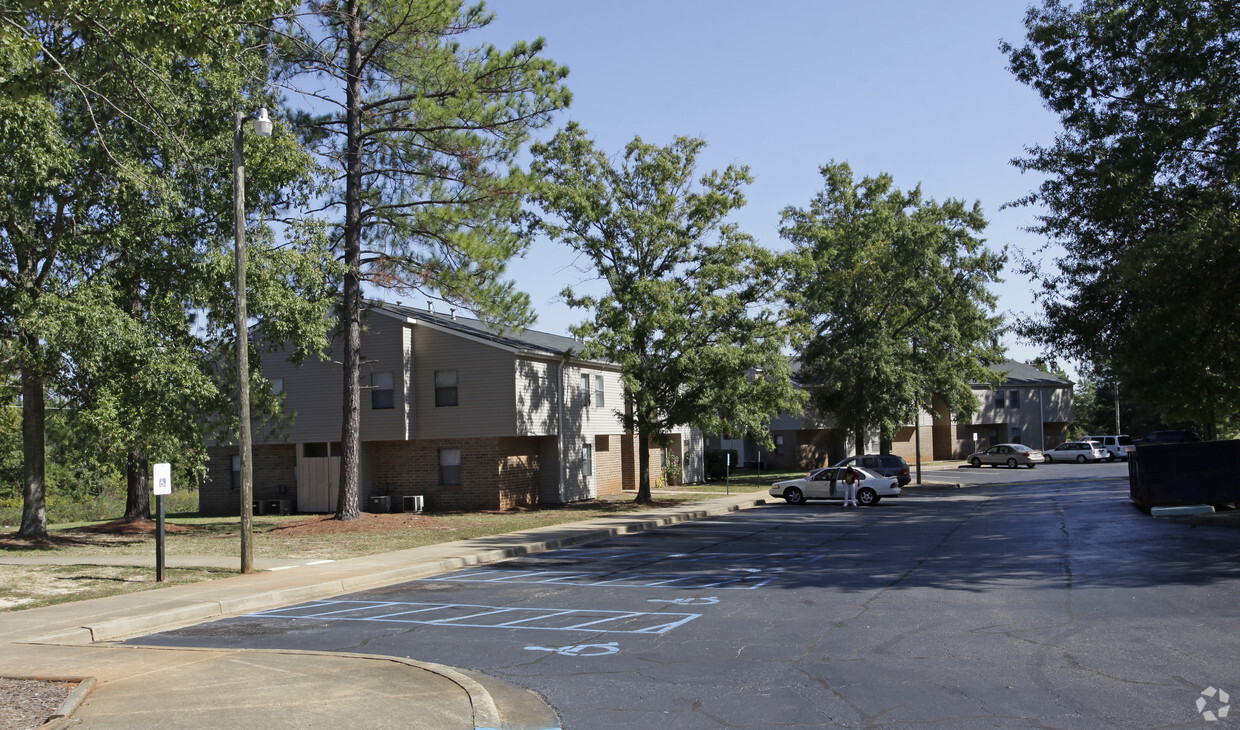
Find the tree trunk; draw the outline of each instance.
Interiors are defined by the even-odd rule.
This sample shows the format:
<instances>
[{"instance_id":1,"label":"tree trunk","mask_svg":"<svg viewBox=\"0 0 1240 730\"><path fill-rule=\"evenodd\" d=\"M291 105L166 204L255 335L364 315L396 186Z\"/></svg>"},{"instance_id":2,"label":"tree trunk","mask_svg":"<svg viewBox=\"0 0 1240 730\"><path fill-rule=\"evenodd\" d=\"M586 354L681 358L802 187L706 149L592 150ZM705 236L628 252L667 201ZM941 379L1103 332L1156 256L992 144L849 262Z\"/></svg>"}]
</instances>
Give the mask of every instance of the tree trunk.
<instances>
[{"instance_id":1,"label":"tree trunk","mask_svg":"<svg viewBox=\"0 0 1240 730\"><path fill-rule=\"evenodd\" d=\"M638 433L638 442L639 480L638 491L634 502L641 503L649 503L653 502L650 483L649 432L646 428L639 426Z\"/></svg>"},{"instance_id":2,"label":"tree trunk","mask_svg":"<svg viewBox=\"0 0 1240 730\"><path fill-rule=\"evenodd\" d=\"M127 466L126 470L127 484L127 494L125 511L123 519L128 521L149 520L150 516L148 483L149 461L146 454L136 449L130 449L127 454Z\"/></svg>"},{"instance_id":3,"label":"tree trunk","mask_svg":"<svg viewBox=\"0 0 1240 730\"><path fill-rule=\"evenodd\" d=\"M360 517L360 376L361 245L362 179L361 154L361 47L362 37L357 0L350 0L346 10L348 41L348 56L346 76L347 132L345 169L346 175L344 249L346 270L342 297L341 320L344 349L343 418L341 444L341 473L336 520L352 520Z\"/></svg>"},{"instance_id":4,"label":"tree trunk","mask_svg":"<svg viewBox=\"0 0 1240 730\"><path fill-rule=\"evenodd\" d=\"M859 425L854 428L854 443L855 455L861 455L865 453L865 430L864 426Z\"/></svg>"},{"instance_id":5,"label":"tree trunk","mask_svg":"<svg viewBox=\"0 0 1240 730\"><path fill-rule=\"evenodd\" d=\"M18 535L27 538L41 538L47 536L46 504L45 499L45 405L42 377L28 366L22 366L21 371L23 402L22 407L23 461L23 511L21 524Z\"/></svg>"}]
</instances>

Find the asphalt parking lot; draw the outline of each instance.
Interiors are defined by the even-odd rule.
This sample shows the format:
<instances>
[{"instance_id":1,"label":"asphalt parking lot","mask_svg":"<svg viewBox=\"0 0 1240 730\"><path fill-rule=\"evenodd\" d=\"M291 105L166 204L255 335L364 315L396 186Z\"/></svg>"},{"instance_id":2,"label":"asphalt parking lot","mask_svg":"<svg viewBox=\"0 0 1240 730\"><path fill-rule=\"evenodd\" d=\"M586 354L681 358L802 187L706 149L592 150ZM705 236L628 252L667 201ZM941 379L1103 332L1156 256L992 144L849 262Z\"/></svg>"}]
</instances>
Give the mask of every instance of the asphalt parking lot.
<instances>
[{"instance_id":1,"label":"asphalt parking lot","mask_svg":"<svg viewBox=\"0 0 1240 730\"><path fill-rule=\"evenodd\" d=\"M1155 521L1127 503L1126 481L1105 478L1104 470L1127 469L1124 464L1050 465L1032 470L958 470L1013 480L998 486L907 493L872 508L845 509L834 503L774 505L374 590L143 637L134 644L308 649L393 655L475 669L538 692L558 711L564 727L723 727L924 726L1168 727L1204 722L1196 702L1210 686L1229 690L1240 669L1232 638L1240 627L1240 546L1237 531ZM1091 479L1070 478L1073 469L1090 469Z\"/></svg>"}]
</instances>

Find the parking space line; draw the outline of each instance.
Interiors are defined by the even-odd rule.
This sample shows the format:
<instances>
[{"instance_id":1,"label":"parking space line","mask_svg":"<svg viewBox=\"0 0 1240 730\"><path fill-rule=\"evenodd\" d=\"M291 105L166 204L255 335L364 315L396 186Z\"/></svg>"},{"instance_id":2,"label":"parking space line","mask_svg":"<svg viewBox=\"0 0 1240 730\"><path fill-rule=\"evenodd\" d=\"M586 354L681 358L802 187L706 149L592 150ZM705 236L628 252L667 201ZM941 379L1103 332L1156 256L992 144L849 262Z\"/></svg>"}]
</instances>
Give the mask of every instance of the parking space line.
<instances>
[{"instance_id":1,"label":"parking space line","mask_svg":"<svg viewBox=\"0 0 1240 730\"><path fill-rule=\"evenodd\" d=\"M318 602L312 605L277 609L247 615L248 618L285 618L290 619L414 624L447 627L493 628L552 631L590 631L595 633L646 634L662 634L702 616L698 613L617 611L613 610L510 606L504 607L450 603L438 604L342 600ZM494 621L487 618L509 616L510 620ZM375 616L374 610L387 611ZM404 608L399 611L390 611L394 608Z\"/></svg>"}]
</instances>

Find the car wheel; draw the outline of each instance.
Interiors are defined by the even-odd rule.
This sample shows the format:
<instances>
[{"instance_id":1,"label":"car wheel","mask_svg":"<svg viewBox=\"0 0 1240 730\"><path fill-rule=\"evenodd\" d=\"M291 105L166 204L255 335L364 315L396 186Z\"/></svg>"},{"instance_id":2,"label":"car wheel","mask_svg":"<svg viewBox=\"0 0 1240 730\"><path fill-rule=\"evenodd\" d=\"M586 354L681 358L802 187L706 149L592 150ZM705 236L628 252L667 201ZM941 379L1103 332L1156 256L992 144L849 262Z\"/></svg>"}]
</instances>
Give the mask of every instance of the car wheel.
<instances>
[{"instance_id":1,"label":"car wheel","mask_svg":"<svg viewBox=\"0 0 1240 730\"><path fill-rule=\"evenodd\" d=\"M867 487L859 489L856 496L857 501L861 504L868 506L876 505L880 499L874 489Z\"/></svg>"},{"instance_id":2,"label":"car wheel","mask_svg":"<svg viewBox=\"0 0 1240 730\"><path fill-rule=\"evenodd\" d=\"M1036 464L1032 462L1027 465L1028 469L1032 469L1036 467Z\"/></svg>"},{"instance_id":3,"label":"car wheel","mask_svg":"<svg viewBox=\"0 0 1240 730\"><path fill-rule=\"evenodd\" d=\"M980 458L974 456L970 462L972 466L976 468L980 468L981 464Z\"/></svg>"},{"instance_id":4,"label":"car wheel","mask_svg":"<svg viewBox=\"0 0 1240 730\"><path fill-rule=\"evenodd\" d=\"M1077 462L1082 464L1086 462L1086 457L1082 456L1084 455L1079 455L1077 458Z\"/></svg>"},{"instance_id":5,"label":"car wheel","mask_svg":"<svg viewBox=\"0 0 1240 730\"><path fill-rule=\"evenodd\" d=\"M803 492L798 488L792 487L785 490L784 495L785 500L790 504L802 504L806 501Z\"/></svg>"},{"instance_id":6,"label":"car wheel","mask_svg":"<svg viewBox=\"0 0 1240 730\"><path fill-rule=\"evenodd\" d=\"M1008 467L1013 469L1017 467L1017 462L1015 458L1009 458L1007 462Z\"/></svg>"},{"instance_id":7,"label":"car wheel","mask_svg":"<svg viewBox=\"0 0 1240 730\"><path fill-rule=\"evenodd\" d=\"M1049 455L1045 455L1045 460L1047 464L1053 463L1054 460L1053 457Z\"/></svg>"}]
</instances>

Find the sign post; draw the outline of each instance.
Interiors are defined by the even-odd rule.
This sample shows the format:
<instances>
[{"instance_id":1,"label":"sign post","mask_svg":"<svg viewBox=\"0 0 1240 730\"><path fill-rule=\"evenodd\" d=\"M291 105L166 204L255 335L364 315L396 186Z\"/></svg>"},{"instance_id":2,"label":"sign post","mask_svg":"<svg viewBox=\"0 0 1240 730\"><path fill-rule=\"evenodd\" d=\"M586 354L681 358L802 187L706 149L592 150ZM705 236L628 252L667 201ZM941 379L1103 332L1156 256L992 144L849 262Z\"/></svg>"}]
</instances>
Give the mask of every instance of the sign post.
<instances>
[{"instance_id":1,"label":"sign post","mask_svg":"<svg viewBox=\"0 0 1240 730\"><path fill-rule=\"evenodd\" d=\"M165 576L165 509L164 496L171 493L171 465L167 463L156 463L154 467L154 481L153 492L156 497L157 506L156 575L157 582L164 582Z\"/></svg>"},{"instance_id":2,"label":"sign post","mask_svg":"<svg viewBox=\"0 0 1240 730\"><path fill-rule=\"evenodd\" d=\"M730 495L730 477L731 455L730 451L726 453L725 481L726 489L726 494Z\"/></svg>"}]
</instances>

